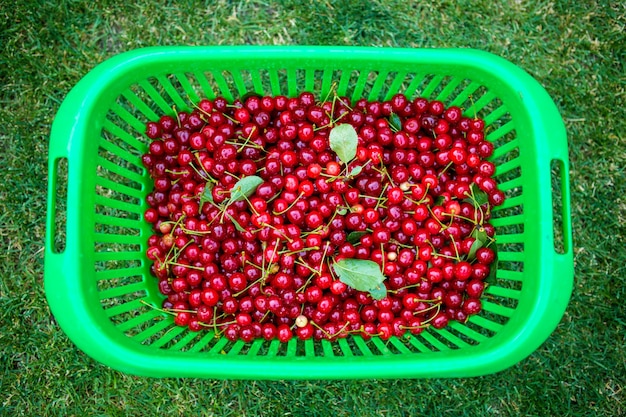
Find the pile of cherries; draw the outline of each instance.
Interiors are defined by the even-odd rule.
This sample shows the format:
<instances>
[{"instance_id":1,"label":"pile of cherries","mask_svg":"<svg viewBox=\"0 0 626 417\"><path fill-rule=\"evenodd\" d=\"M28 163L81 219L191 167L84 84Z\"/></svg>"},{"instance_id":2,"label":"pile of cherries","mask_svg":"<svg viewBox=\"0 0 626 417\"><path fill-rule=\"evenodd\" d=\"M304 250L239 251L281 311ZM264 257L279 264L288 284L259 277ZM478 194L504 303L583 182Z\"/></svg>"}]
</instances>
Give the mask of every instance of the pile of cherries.
<instances>
[{"instance_id":1,"label":"pile of cherries","mask_svg":"<svg viewBox=\"0 0 626 417\"><path fill-rule=\"evenodd\" d=\"M494 145L485 139L485 123L482 119L465 117L459 107L445 108L442 102L396 95L388 101L351 100L335 95L321 102L308 91L295 98L250 96L230 103L223 98L199 101L192 112L180 112L146 124L146 135L152 140L142 161L154 181L154 190L148 194L144 219L153 226L154 234L149 237L147 255L164 299L161 310L174 315L174 322L193 331L210 330L233 341L309 339L335 339L353 335L386 339L408 333L419 334L425 327L443 328L452 320L463 322L483 308L480 299L496 260L494 228L489 222L492 207L503 204L504 196L493 177L496 167L489 161ZM332 263L348 258L376 261L385 279L386 297L376 300L369 292L355 290L338 278ZM355 157L346 164L328 144L331 129L344 123L353 126L358 138ZM252 189L233 191L246 177L260 178Z\"/></svg>"}]
</instances>

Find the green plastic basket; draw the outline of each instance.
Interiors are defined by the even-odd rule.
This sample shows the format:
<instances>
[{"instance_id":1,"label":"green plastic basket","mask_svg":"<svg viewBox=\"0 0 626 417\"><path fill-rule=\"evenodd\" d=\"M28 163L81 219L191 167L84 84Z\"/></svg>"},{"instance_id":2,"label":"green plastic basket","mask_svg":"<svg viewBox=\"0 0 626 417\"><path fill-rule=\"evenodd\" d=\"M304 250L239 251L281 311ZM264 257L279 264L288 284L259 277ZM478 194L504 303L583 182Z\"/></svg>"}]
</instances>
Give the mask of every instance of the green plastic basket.
<instances>
[{"instance_id":1,"label":"green plastic basket","mask_svg":"<svg viewBox=\"0 0 626 417\"><path fill-rule=\"evenodd\" d=\"M183 377L269 379L311 379L465 377L498 372L526 358L548 338L561 319L571 295L573 280L567 141L562 119L546 91L528 74L506 60L484 52L465 49L432 49L428 50L301 46L293 47L154 47L123 53L97 66L74 87L61 106L52 127L49 155L49 184L45 271L45 287L48 303L61 328L80 349L101 363L130 374L158 377ZM464 108L466 115L485 118L488 137L495 145L496 177L508 199L493 212L493 221L498 237L499 264L496 277L483 297L484 310L465 323L454 322L443 330L428 329L420 335L385 340L350 337L336 341L257 341L247 344L216 337L211 331L195 333L174 325L172 318L150 306L160 307L162 299L145 255L146 241L151 232L142 215L152 182L139 160L149 144L144 132L145 122L186 109L200 99L222 96L230 101L249 92L294 96L305 90L324 98L331 89L351 98L386 99L399 92L411 98L421 96Z\"/></svg>"}]
</instances>

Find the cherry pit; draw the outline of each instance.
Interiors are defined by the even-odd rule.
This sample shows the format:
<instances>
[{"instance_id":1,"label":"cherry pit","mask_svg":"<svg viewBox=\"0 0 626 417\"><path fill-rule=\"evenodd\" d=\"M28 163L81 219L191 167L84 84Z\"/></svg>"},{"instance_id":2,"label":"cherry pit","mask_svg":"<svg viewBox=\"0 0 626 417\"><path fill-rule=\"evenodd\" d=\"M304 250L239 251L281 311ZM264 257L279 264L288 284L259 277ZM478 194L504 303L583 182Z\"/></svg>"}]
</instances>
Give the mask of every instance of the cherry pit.
<instances>
[{"instance_id":1,"label":"cherry pit","mask_svg":"<svg viewBox=\"0 0 626 417\"><path fill-rule=\"evenodd\" d=\"M141 161L152 178L153 189L147 196L144 217L154 231L148 239L146 255L151 263L150 269L164 298L160 310L173 316L174 323L194 331L211 331L232 341L334 339L353 336L388 338L420 333L427 327L442 329L452 321L464 322L482 310L481 298L498 265L495 230L490 221L493 208L503 204L505 196L494 179L496 168L489 160L495 147L485 136L485 121L464 115L462 108L423 98L410 99L400 93L385 101L350 100L331 92L324 100L307 91L296 97L248 95L231 102L221 97L201 100L189 111L177 111L147 123L145 133L151 142Z\"/></svg>"}]
</instances>

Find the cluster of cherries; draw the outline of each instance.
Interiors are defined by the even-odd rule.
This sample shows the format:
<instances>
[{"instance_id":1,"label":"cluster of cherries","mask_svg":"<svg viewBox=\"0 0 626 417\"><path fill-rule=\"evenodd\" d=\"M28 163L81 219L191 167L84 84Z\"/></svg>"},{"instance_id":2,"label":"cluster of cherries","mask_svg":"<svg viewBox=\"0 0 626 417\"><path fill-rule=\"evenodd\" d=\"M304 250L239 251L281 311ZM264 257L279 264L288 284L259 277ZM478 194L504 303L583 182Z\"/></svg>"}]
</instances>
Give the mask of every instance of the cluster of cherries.
<instances>
[{"instance_id":1,"label":"cluster of cherries","mask_svg":"<svg viewBox=\"0 0 626 417\"><path fill-rule=\"evenodd\" d=\"M494 145L485 139L485 125L482 119L463 117L460 107L445 108L442 102L418 98L412 101L400 93L388 101L351 101L337 95L321 103L307 91L295 98L250 96L230 103L223 98L200 101L192 112L178 112L147 124L146 135L152 140L142 161L154 181L154 190L148 194L145 220L153 225L154 234L149 237L147 254L164 300L161 309L173 315L176 324L197 331L208 329L231 340L277 339L284 343L292 338L332 340L354 334L367 339L376 335L384 340L410 332L418 335L425 327L443 328L452 320L463 322L483 308L480 299L496 257L494 228L489 222L492 207L502 204L505 198L493 177L496 166L488 160ZM332 263L348 258L376 261L385 279L386 296L378 300L345 284L335 273ZM341 124L351 124L359 137L355 157L348 163L342 162L328 143L331 130ZM253 189L232 199L233 189L245 177L258 176L262 181Z\"/></svg>"}]
</instances>

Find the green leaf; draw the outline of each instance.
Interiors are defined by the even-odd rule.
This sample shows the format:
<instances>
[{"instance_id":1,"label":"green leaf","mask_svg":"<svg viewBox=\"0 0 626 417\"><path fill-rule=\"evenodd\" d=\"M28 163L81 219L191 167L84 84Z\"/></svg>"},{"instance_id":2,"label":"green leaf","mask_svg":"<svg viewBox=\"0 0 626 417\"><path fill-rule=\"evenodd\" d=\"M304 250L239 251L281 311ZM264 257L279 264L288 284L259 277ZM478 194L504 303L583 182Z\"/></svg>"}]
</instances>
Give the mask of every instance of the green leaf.
<instances>
[{"instance_id":1,"label":"green leaf","mask_svg":"<svg viewBox=\"0 0 626 417\"><path fill-rule=\"evenodd\" d=\"M354 177L358 175L362 172L363 168L363 166L354 166L350 171L348 175L348 177Z\"/></svg>"},{"instance_id":2,"label":"green leaf","mask_svg":"<svg viewBox=\"0 0 626 417\"><path fill-rule=\"evenodd\" d=\"M225 213L226 215L230 220L233 224L237 231L242 232L246 232L246 231L237 221L233 216L227 213Z\"/></svg>"},{"instance_id":3,"label":"green leaf","mask_svg":"<svg viewBox=\"0 0 626 417\"><path fill-rule=\"evenodd\" d=\"M474 198L474 203L479 206L488 203L488 194L483 191L474 183L472 183L471 186L472 191Z\"/></svg>"},{"instance_id":4,"label":"green leaf","mask_svg":"<svg viewBox=\"0 0 626 417\"><path fill-rule=\"evenodd\" d=\"M444 203L445 199L445 197L441 195L436 197L433 203L433 206L440 206Z\"/></svg>"},{"instance_id":5,"label":"green leaf","mask_svg":"<svg viewBox=\"0 0 626 417\"><path fill-rule=\"evenodd\" d=\"M347 212L348 211L346 207L339 207L337 210L337 214L341 215L345 215Z\"/></svg>"},{"instance_id":6,"label":"green leaf","mask_svg":"<svg viewBox=\"0 0 626 417\"><path fill-rule=\"evenodd\" d=\"M490 272L486 279L484 281L490 284L493 284L496 279L496 275L498 267L498 258L497 245L492 245L492 249L494 252L494 260L492 264L490 266Z\"/></svg>"},{"instance_id":7,"label":"green leaf","mask_svg":"<svg viewBox=\"0 0 626 417\"><path fill-rule=\"evenodd\" d=\"M380 300L386 297L387 293L387 292L386 288L384 284L381 284L375 288L369 290L370 295L376 300Z\"/></svg>"},{"instance_id":8,"label":"green leaf","mask_svg":"<svg viewBox=\"0 0 626 417\"><path fill-rule=\"evenodd\" d=\"M471 260L475 259L476 253L478 249L485 246L489 238L486 232L483 227L476 227L470 236L476 239L470 248L467 256L467 260L471 261Z\"/></svg>"},{"instance_id":9,"label":"green leaf","mask_svg":"<svg viewBox=\"0 0 626 417\"><path fill-rule=\"evenodd\" d=\"M396 132L402 129L402 123L400 117L396 114L395 113L391 113L389 117L389 121L391 128L395 130Z\"/></svg>"},{"instance_id":10,"label":"green leaf","mask_svg":"<svg viewBox=\"0 0 626 417\"><path fill-rule=\"evenodd\" d=\"M262 178L253 175L241 179L235 184L231 190L230 203L243 200L253 194L256 190L264 181Z\"/></svg>"},{"instance_id":11,"label":"green leaf","mask_svg":"<svg viewBox=\"0 0 626 417\"><path fill-rule=\"evenodd\" d=\"M349 124L340 124L332 128L329 135L329 143L332 150L337 154L341 161L347 164L356 156L358 141L357 133L353 126Z\"/></svg>"},{"instance_id":12,"label":"green leaf","mask_svg":"<svg viewBox=\"0 0 626 417\"><path fill-rule=\"evenodd\" d=\"M487 233L483 227L476 227L473 231L471 235L471 236L479 241L484 245L489 239Z\"/></svg>"},{"instance_id":13,"label":"green leaf","mask_svg":"<svg viewBox=\"0 0 626 417\"><path fill-rule=\"evenodd\" d=\"M201 212L203 207L206 202L208 202L214 204L214 201L212 191L215 185L211 182L207 181L205 185L204 191L200 197L200 210Z\"/></svg>"},{"instance_id":14,"label":"green leaf","mask_svg":"<svg viewBox=\"0 0 626 417\"><path fill-rule=\"evenodd\" d=\"M354 244L358 242L360 242L360 238L364 235L368 233L364 231L353 231L347 235L346 240L349 243Z\"/></svg>"},{"instance_id":15,"label":"green leaf","mask_svg":"<svg viewBox=\"0 0 626 417\"><path fill-rule=\"evenodd\" d=\"M385 277L382 273L378 264L373 261L361 259L354 259L351 258L338 261L332 265L335 272L339 277L340 281L357 290L368 292L376 299L383 298L386 294L386 289L383 283Z\"/></svg>"},{"instance_id":16,"label":"green leaf","mask_svg":"<svg viewBox=\"0 0 626 417\"><path fill-rule=\"evenodd\" d=\"M474 259L475 259L476 254L477 250L481 248L484 244L481 240L477 239L473 242L473 243L467 256L467 260L470 261Z\"/></svg>"}]
</instances>

